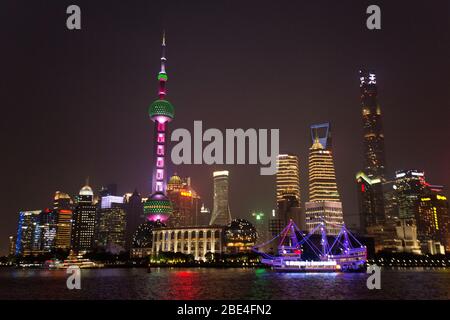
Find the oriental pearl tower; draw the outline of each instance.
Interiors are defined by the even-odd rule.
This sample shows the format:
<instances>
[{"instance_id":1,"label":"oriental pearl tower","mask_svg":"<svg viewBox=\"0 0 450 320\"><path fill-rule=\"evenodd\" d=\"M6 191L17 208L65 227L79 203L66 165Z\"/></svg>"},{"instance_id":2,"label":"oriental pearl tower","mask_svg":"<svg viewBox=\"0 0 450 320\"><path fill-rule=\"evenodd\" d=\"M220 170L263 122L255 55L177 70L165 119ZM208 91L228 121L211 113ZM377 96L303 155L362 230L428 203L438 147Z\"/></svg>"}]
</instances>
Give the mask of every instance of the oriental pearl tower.
<instances>
[{"instance_id":1,"label":"oriental pearl tower","mask_svg":"<svg viewBox=\"0 0 450 320\"><path fill-rule=\"evenodd\" d=\"M170 201L166 195L166 181L167 127L174 117L174 108L172 104L166 100L166 84L168 77L165 68L166 61L165 52L166 45L165 34L163 34L162 44L161 68L157 78L159 82L158 99L151 104L148 110L150 118L155 124L154 129L154 151L153 156L154 158L152 186L152 193L144 204L144 212L148 221L166 223L172 212L172 206Z\"/></svg>"}]
</instances>

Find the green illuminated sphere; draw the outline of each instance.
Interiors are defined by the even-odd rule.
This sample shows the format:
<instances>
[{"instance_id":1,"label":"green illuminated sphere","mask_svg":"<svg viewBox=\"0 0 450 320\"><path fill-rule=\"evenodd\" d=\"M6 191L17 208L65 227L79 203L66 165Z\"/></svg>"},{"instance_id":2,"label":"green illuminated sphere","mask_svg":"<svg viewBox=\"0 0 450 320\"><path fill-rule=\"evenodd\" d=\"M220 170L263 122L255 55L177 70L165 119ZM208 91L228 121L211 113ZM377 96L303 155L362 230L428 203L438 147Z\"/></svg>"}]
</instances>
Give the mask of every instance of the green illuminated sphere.
<instances>
[{"instance_id":1,"label":"green illuminated sphere","mask_svg":"<svg viewBox=\"0 0 450 320\"><path fill-rule=\"evenodd\" d=\"M155 100L150 106L148 111L150 116L152 120L154 120L160 117L161 117L167 121L173 120L174 116L174 108L172 104L169 101L165 100Z\"/></svg>"}]
</instances>

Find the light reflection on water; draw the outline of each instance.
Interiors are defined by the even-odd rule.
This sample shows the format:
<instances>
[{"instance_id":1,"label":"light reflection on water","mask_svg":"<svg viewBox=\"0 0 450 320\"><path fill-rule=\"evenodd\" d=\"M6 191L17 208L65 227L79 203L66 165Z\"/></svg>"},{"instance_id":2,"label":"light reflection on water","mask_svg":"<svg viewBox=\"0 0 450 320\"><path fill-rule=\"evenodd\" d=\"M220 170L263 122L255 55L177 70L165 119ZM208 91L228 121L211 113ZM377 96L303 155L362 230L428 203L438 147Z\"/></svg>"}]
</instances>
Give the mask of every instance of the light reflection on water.
<instances>
[{"instance_id":1,"label":"light reflection on water","mask_svg":"<svg viewBox=\"0 0 450 320\"><path fill-rule=\"evenodd\" d=\"M441 269L429 270L419 269L383 270L381 276L381 290L368 290L366 286L367 274L363 273L279 273L265 269L222 269L202 268L180 269L154 268L150 274L144 269L102 269L82 270L81 290L67 290L66 281L68 276L64 270L53 271L32 269L0 269L0 299L450 299L450 270Z\"/></svg>"}]
</instances>

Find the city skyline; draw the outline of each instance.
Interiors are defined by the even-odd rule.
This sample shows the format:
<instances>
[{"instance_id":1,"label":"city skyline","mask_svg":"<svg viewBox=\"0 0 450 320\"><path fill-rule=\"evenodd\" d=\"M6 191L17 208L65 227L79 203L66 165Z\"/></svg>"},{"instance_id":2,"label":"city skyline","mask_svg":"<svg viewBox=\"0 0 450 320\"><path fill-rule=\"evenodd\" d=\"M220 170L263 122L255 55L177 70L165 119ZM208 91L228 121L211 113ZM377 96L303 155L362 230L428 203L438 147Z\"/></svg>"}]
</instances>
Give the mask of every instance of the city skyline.
<instances>
[{"instance_id":1,"label":"city skyline","mask_svg":"<svg viewBox=\"0 0 450 320\"><path fill-rule=\"evenodd\" d=\"M332 39L335 31L326 29L341 20L332 15L334 5L327 6L325 26L307 27L310 22L303 11L297 13L304 21L297 21L289 13L282 11L290 18L283 22L278 16L279 26L271 31L264 27L262 17L251 17L263 31L269 46L258 37L258 28L238 19L251 11L245 6L232 15L240 22L226 30L213 21L218 12L207 19L209 28L205 31L200 23L192 23L183 29L180 25L190 20L175 10L173 14L181 20L169 15L164 23L158 18L145 26L153 12L133 12L137 22L121 31L120 44L105 34L109 29L97 21L86 21L89 32L70 36L63 30L51 30L57 23L57 12L52 9L48 14L49 19L33 31L18 28L17 34L40 34L48 30L51 43L38 51L36 57L20 56L24 65L5 66L6 87L12 94L6 100L8 122L2 127L8 130L3 150L8 156L2 159L2 167L12 172L6 175L7 184L2 189L5 201L2 211L5 219L0 229L0 255L7 253L7 237L15 233L19 211L50 207L56 190L75 195L82 186L85 177L90 176L96 189L113 181L120 186L120 193L131 192L136 188L144 196L151 192L150 185L151 170L150 139L152 135L145 110L153 97L155 64L160 54L157 43L163 26L167 27L170 40L171 78L170 95L177 106L177 120L173 128L191 128L193 120L204 120L209 127L226 128L280 128L280 153L291 153L299 156L301 190L307 190L308 129L310 124L329 121L333 126L333 153L345 217L358 214L354 176L363 166L362 126L359 99L358 69L363 66L376 70L385 137L388 178L393 178L395 169L424 169L430 181L449 186L450 176L447 164L449 156L448 130L445 124L449 116L445 73L442 68L449 65L449 46L436 43L446 37L436 34L429 40L429 32L440 25L437 18L419 27L409 22L395 23L393 17L386 15L383 28L394 28L393 35L371 33L363 28L364 15L357 16L356 11L364 12L363 4L352 9L345 5L361 24L345 42L345 34L338 37L344 44L342 51L333 51L333 55L323 53L315 58L315 53L330 51L337 42ZM193 186L212 209L212 171L230 170L230 204L232 217L249 218L253 209L260 209L268 216L274 207L275 191L275 177L260 177L257 166L171 166L168 173L193 177ZM28 96L19 96L24 78L30 70L33 76L50 83L44 86L32 80ZM24 35L30 42L13 40L13 46L5 54L9 57L34 43ZM326 40L316 43L301 31L312 32L310 28L319 28ZM408 27L418 32L421 46L408 43ZM81 49L76 49L85 41L99 54L88 54ZM65 84L56 84L65 73L74 74L74 79ZM425 54L425 45L441 48L432 57ZM278 103L286 104L286 108L276 107L280 120L271 116L271 108ZM95 5L85 5L98 18L101 14ZM112 4L113 16L103 16L107 20L119 13L120 6ZM319 6L308 5L309 12L319 15ZM345 22L337 28L341 33L349 28L350 22ZM279 61L278 47L283 47L285 61ZM55 94L48 92L51 82L60 91ZM61 41L61 47L52 52L53 41ZM377 51L380 46L394 48L387 53ZM405 58L403 52L407 48L417 50ZM386 6L399 14L404 14L397 6ZM51 68L50 75L42 75L46 66ZM37 111L31 110L32 101L37 102ZM202 40L201 34L209 39L207 45ZM14 108L30 111L24 115ZM198 83L190 83L189 79L199 79ZM214 106L215 112L204 113ZM96 47L96 36L102 38ZM257 180L257 186L246 181ZM294 24L294 31L285 27ZM73 90L81 97L70 95ZM232 8L224 7L229 15ZM242 92L232 88L246 88ZM266 15L276 19L267 10Z\"/></svg>"}]
</instances>

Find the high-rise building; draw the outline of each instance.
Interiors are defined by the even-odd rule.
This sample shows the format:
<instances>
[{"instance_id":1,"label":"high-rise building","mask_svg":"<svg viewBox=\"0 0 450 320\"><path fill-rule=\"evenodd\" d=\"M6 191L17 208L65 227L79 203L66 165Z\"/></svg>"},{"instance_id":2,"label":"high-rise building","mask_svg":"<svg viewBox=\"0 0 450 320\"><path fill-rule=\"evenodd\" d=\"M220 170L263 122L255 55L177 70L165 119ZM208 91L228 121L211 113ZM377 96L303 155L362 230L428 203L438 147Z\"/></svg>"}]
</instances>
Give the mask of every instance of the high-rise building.
<instances>
[{"instance_id":1,"label":"high-rise building","mask_svg":"<svg viewBox=\"0 0 450 320\"><path fill-rule=\"evenodd\" d=\"M171 202L173 207L173 212L171 217L168 222L168 226L174 227L197 226L201 225L201 200L199 196L191 186L191 179L188 177L183 179L176 174L174 174L169 180L167 187L167 195Z\"/></svg>"},{"instance_id":2,"label":"high-rise building","mask_svg":"<svg viewBox=\"0 0 450 320\"><path fill-rule=\"evenodd\" d=\"M101 197L101 207L98 211L97 215L95 244L97 248L100 248L112 253L117 254L125 250L126 213L123 202L123 197L109 196Z\"/></svg>"},{"instance_id":3,"label":"high-rise building","mask_svg":"<svg viewBox=\"0 0 450 320\"><path fill-rule=\"evenodd\" d=\"M39 226L41 210L34 210L32 211L23 211L19 212L19 217L17 233L15 253L16 255L29 256L33 254L37 251L39 251L40 245L40 230Z\"/></svg>"},{"instance_id":4,"label":"high-rise building","mask_svg":"<svg viewBox=\"0 0 450 320\"><path fill-rule=\"evenodd\" d=\"M373 71L359 70L360 84L360 96L363 124L364 169L356 175L357 191L359 206L360 231L367 234L371 230L379 230L384 229L383 225L386 221L386 214L391 218L393 213L394 203L390 200L396 200L391 191L384 195L385 187L384 185L386 172L385 163L384 138L381 119L381 109L378 102L377 93L376 76Z\"/></svg>"},{"instance_id":5,"label":"high-rise building","mask_svg":"<svg viewBox=\"0 0 450 320\"><path fill-rule=\"evenodd\" d=\"M280 154L277 158L276 189L278 217L282 220L284 225L287 225L291 219L298 225L300 225L301 214L300 203L300 192L299 169L299 161L297 156L289 154Z\"/></svg>"},{"instance_id":6,"label":"high-rise building","mask_svg":"<svg viewBox=\"0 0 450 320\"><path fill-rule=\"evenodd\" d=\"M136 190L128 197L124 196L126 203L125 201L126 217L126 248L127 250L131 249L133 240L133 236L137 229L139 225L145 221L143 205L143 201L141 196Z\"/></svg>"},{"instance_id":7,"label":"high-rise building","mask_svg":"<svg viewBox=\"0 0 450 320\"><path fill-rule=\"evenodd\" d=\"M383 184L380 178L370 178L363 172L358 172L356 176L358 200L359 207L360 227L361 231L365 233L367 229L376 226L383 225L385 221L385 208L383 194Z\"/></svg>"},{"instance_id":8,"label":"high-rise building","mask_svg":"<svg viewBox=\"0 0 450 320\"><path fill-rule=\"evenodd\" d=\"M166 222L172 212L172 206L170 201L166 195L166 174L167 132L168 123L172 121L174 117L174 107L170 102L165 99L166 93L166 83L168 79L165 67L166 62L165 51L166 47L165 36L163 34L162 47L161 68L157 78L159 82L158 99L153 102L150 106L148 112L152 121L155 122L154 131L154 169L152 185L152 193L144 205L144 211L148 220Z\"/></svg>"},{"instance_id":9,"label":"high-rise building","mask_svg":"<svg viewBox=\"0 0 450 320\"><path fill-rule=\"evenodd\" d=\"M57 224L58 220L58 212L55 210L46 209L41 212L39 217L40 241L40 248L39 248L41 252L51 252L56 249Z\"/></svg>"},{"instance_id":10,"label":"high-rise building","mask_svg":"<svg viewBox=\"0 0 450 320\"><path fill-rule=\"evenodd\" d=\"M300 205L300 196L299 163L298 157L296 155L286 154L280 154L277 158L276 188L277 202L282 200L286 197L294 197L296 200L299 207Z\"/></svg>"},{"instance_id":11,"label":"high-rise building","mask_svg":"<svg viewBox=\"0 0 450 320\"><path fill-rule=\"evenodd\" d=\"M417 220L417 230L419 241L425 241L432 240L440 242L441 245L445 246L446 250L450 252L450 227L449 204L447 197L440 193L430 193L419 198L419 210Z\"/></svg>"},{"instance_id":12,"label":"high-rise building","mask_svg":"<svg viewBox=\"0 0 450 320\"><path fill-rule=\"evenodd\" d=\"M211 218L210 225L228 225L231 221L231 215L230 211L228 198L229 188L229 179L228 181L229 171L216 171L213 173L214 183L214 204Z\"/></svg>"},{"instance_id":13,"label":"high-rise building","mask_svg":"<svg viewBox=\"0 0 450 320\"><path fill-rule=\"evenodd\" d=\"M55 245L56 249L69 250L71 246L71 233L72 227L73 209L74 205L72 200L70 196L65 193L60 191L56 191L54 198L54 202L53 209L56 213L57 224L56 231Z\"/></svg>"},{"instance_id":14,"label":"high-rise building","mask_svg":"<svg viewBox=\"0 0 450 320\"><path fill-rule=\"evenodd\" d=\"M395 188L397 197L399 214L399 218L404 219L416 219L418 213L419 203L419 198L427 193L427 185L424 172L420 170L413 169L411 170L402 170L396 171L395 178Z\"/></svg>"},{"instance_id":15,"label":"high-rise building","mask_svg":"<svg viewBox=\"0 0 450 320\"><path fill-rule=\"evenodd\" d=\"M338 191L332 154L331 145L331 132L329 123L311 126L311 136L313 144L310 149L308 165L309 167L309 202L305 203L305 225L308 232L311 232L318 224L324 223L328 235L337 235L344 222L343 217L342 205ZM325 129L325 135L321 134L321 129ZM318 229L317 233L321 232Z\"/></svg>"},{"instance_id":16,"label":"high-rise building","mask_svg":"<svg viewBox=\"0 0 450 320\"><path fill-rule=\"evenodd\" d=\"M340 198L337 187L332 151L324 148L324 147L320 142L319 136L313 134L313 143L310 149L308 166L309 165L309 202L326 201L340 201Z\"/></svg>"},{"instance_id":17,"label":"high-rise building","mask_svg":"<svg viewBox=\"0 0 450 320\"><path fill-rule=\"evenodd\" d=\"M363 123L364 133L364 173L370 178L385 178L385 161L384 138L381 119L381 109L378 101L377 94L376 75L373 71L359 70L360 82L361 103Z\"/></svg>"},{"instance_id":18,"label":"high-rise building","mask_svg":"<svg viewBox=\"0 0 450 320\"><path fill-rule=\"evenodd\" d=\"M79 192L78 200L73 215L73 220L71 236L71 246L74 251L78 253L87 252L93 250L95 229L96 215L97 209L94 203L94 196L91 186L85 185Z\"/></svg>"}]
</instances>

